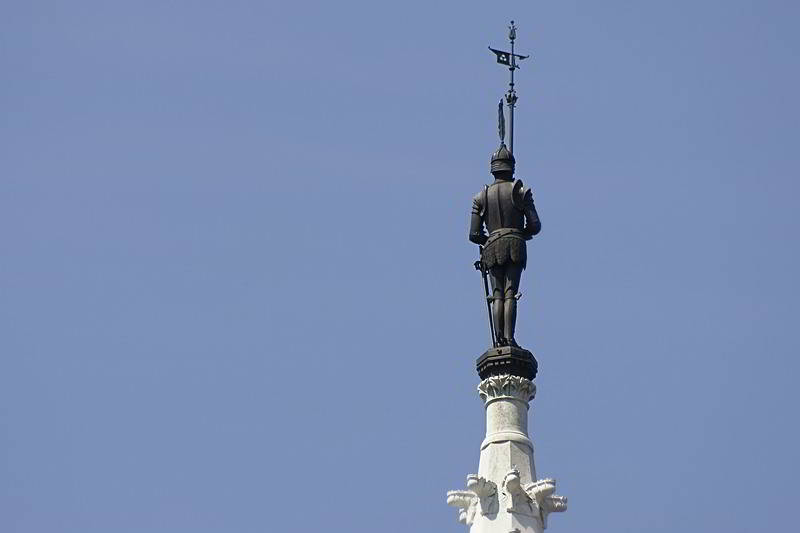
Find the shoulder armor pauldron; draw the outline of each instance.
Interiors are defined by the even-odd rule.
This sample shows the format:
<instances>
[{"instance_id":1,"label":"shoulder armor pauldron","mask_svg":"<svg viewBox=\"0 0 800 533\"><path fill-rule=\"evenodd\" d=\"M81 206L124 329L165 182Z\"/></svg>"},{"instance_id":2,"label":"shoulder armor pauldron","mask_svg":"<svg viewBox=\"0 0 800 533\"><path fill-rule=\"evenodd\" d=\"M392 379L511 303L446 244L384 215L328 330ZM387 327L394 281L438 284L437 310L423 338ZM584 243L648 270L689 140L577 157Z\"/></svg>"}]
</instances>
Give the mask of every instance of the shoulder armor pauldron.
<instances>
[{"instance_id":1,"label":"shoulder armor pauldron","mask_svg":"<svg viewBox=\"0 0 800 533\"><path fill-rule=\"evenodd\" d=\"M529 188L526 189L522 180L520 179L516 179L513 185L512 192L512 201L515 208L520 211L524 211L524 198L526 191L529 191Z\"/></svg>"},{"instance_id":2,"label":"shoulder armor pauldron","mask_svg":"<svg viewBox=\"0 0 800 533\"><path fill-rule=\"evenodd\" d=\"M488 201L488 190L489 186L485 185L480 195L480 210L479 215L483 218L486 212Z\"/></svg>"}]
</instances>

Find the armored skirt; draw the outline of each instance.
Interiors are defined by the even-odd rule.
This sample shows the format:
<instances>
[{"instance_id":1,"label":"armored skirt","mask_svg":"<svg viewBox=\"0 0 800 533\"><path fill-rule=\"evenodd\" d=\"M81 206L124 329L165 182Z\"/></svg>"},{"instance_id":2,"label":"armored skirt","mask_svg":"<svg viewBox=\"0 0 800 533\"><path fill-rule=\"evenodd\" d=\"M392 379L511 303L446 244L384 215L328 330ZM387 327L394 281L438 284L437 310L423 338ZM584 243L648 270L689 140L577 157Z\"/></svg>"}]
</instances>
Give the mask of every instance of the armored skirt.
<instances>
[{"instance_id":1,"label":"armored skirt","mask_svg":"<svg viewBox=\"0 0 800 533\"><path fill-rule=\"evenodd\" d=\"M483 248L482 261L485 269L490 269L496 266L503 266L509 263L520 264L524 270L526 266L527 258L526 243L524 238L519 230L504 228L491 233Z\"/></svg>"}]
</instances>

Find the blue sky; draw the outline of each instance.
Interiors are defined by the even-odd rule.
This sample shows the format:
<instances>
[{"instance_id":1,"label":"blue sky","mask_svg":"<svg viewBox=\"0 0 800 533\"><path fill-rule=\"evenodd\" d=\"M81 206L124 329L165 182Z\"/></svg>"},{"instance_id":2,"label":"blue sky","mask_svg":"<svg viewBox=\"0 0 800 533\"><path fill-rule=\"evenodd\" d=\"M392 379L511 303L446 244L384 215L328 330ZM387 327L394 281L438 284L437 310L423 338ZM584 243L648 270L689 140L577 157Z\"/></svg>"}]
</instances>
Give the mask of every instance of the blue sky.
<instances>
[{"instance_id":1,"label":"blue sky","mask_svg":"<svg viewBox=\"0 0 800 533\"><path fill-rule=\"evenodd\" d=\"M496 102L506 89L506 74L485 47L504 45L508 19L518 21L520 52L533 54L519 73L516 151L518 176L533 187L544 230L530 245L517 337L541 362L531 424L539 476L555 477L571 508L551 521L551 531L750 532L791 530L798 493L798 228L798 3L763 0L490 2L200 2L6 2L0 5L0 247L0 532L19 533L366 531L464 531L444 496L476 471L484 421L473 364L489 342L474 249L466 238L470 198L489 178L488 159L496 144Z\"/></svg>"}]
</instances>

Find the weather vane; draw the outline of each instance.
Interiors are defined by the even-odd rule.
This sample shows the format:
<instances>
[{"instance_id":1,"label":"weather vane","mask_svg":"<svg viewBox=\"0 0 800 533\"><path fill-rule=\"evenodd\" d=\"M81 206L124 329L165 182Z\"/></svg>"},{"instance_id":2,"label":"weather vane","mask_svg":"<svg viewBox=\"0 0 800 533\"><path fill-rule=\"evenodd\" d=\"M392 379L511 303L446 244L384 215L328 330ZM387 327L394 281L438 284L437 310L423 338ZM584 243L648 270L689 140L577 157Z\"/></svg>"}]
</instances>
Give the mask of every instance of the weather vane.
<instances>
[{"instance_id":1,"label":"weather vane","mask_svg":"<svg viewBox=\"0 0 800 533\"><path fill-rule=\"evenodd\" d=\"M517 61L522 61L530 56L515 54L516 27L513 19L509 28L509 36L511 53L488 47L496 55L497 63L508 66L510 73L510 78L509 89L505 96L505 100L510 110L509 125L509 149L513 155L514 149L514 111L516 103L518 99L515 89L514 75L515 71L520 68ZM500 116L500 134L501 142L505 141L505 127L501 99L499 112Z\"/></svg>"}]
</instances>

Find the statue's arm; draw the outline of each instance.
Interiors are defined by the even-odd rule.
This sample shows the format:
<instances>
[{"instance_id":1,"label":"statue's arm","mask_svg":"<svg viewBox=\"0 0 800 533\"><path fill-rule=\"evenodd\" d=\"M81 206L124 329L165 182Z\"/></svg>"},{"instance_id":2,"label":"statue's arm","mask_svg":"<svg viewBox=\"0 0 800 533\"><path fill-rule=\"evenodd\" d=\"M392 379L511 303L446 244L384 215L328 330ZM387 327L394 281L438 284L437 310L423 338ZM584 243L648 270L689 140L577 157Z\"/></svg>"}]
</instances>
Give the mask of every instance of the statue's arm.
<instances>
[{"instance_id":1,"label":"statue's arm","mask_svg":"<svg viewBox=\"0 0 800 533\"><path fill-rule=\"evenodd\" d=\"M483 228L482 211L483 211L481 203L481 196L480 194L473 199L470 223L469 240L476 244L483 245L488 238Z\"/></svg>"},{"instance_id":2,"label":"statue's arm","mask_svg":"<svg viewBox=\"0 0 800 533\"><path fill-rule=\"evenodd\" d=\"M541 230L541 222L535 207L532 192L529 188L525 190L523 203L524 207L524 214L526 222L525 225L525 232L527 239L529 239L538 234Z\"/></svg>"}]
</instances>

